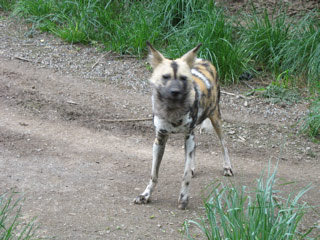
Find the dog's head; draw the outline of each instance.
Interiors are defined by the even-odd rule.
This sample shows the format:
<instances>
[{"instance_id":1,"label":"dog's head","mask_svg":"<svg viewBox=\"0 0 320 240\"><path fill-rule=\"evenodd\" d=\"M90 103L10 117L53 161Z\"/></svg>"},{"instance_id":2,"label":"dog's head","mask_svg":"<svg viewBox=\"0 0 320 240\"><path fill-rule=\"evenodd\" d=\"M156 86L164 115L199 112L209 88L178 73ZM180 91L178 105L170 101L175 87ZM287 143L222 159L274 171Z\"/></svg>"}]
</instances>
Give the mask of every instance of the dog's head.
<instances>
[{"instance_id":1,"label":"dog's head","mask_svg":"<svg viewBox=\"0 0 320 240\"><path fill-rule=\"evenodd\" d=\"M147 45L149 49L149 62L153 69L153 73L150 81L154 87L157 93L159 98L167 100L171 102L177 102L184 101L188 94L192 86L192 77L191 70L193 66L197 56L197 52L201 45L200 44L196 47L185 54L181 57L174 60L170 60L166 58L147 41Z\"/></svg>"}]
</instances>

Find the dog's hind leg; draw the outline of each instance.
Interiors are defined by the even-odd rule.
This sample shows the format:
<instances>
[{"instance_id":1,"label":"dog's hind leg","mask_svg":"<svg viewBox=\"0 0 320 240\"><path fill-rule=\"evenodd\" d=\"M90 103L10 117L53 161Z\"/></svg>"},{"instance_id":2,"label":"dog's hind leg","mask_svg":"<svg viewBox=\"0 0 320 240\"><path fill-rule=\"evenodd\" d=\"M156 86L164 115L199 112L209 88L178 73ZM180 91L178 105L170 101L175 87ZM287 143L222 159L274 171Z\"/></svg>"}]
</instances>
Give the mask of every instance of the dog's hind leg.
<instances>
[{"instance_id":1,"label":"dog's hind leg","mask_svg":"<svg viewBox=\"0 0 320 240\"><path fill-rule=\"evenodd\" d=\"M191 133L186 135L185 138L185 164L184 175L183 179L180 193L178 203L178 208L183 209L187 207L189 199L189 187L193 173L194 169L195 148L196 147L195 145L194 134L192 131Z\"/></svg>"},{"instance_id":2,"label":"dog's hind leg","mask_svg":"<svg viewBox=\"0 0 320 240\"><path fill-rule=\"evenodd\" d=\"M221 117L219 109L217 107L212 116L209 117L214 128L217 134L220 141L222 147L222 151L224 159L223 167L224 169L224 175L227 176L233 176L233 172L230 159L229 156L228 150L226 146L226 144L222 130Z\"/></svg>"},{"instance_id":3,"label":"dog's hind leg","mask_svg":"<svg viewBox=\"0 0 320 240\"><path fill-rule=\"evenodd\" d=\"M142 194L138 196L134 199L134 203L139 204L148 202L155 187L156 187L158 179L158 175L161 162L164 153L165 147L168 137L168 135L163 134L159 132L157 132L155 142L154 140L153 149L153 157L151 174L151 178L145 190Z\"/></svg>"}]
</instances>

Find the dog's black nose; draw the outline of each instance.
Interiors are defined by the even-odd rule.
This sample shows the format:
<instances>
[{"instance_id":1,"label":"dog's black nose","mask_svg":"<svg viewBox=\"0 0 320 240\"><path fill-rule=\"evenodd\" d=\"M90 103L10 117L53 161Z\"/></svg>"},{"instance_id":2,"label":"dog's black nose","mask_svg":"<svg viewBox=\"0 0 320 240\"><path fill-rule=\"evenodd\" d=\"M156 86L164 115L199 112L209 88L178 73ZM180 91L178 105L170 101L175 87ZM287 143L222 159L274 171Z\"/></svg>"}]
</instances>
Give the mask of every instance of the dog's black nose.
<instances>
[{"instance_id":1,"label":"dog's black nose","mask_svg":"<svg viewBox=\"0 0 320 240\"><path fill-rule=\"evenodd\" d=\"M174 97L178 97L180 94L181 93L180 90L177 89L173 89L169 92L171 92L171 96Z\"/></svg>"}]
</instances>

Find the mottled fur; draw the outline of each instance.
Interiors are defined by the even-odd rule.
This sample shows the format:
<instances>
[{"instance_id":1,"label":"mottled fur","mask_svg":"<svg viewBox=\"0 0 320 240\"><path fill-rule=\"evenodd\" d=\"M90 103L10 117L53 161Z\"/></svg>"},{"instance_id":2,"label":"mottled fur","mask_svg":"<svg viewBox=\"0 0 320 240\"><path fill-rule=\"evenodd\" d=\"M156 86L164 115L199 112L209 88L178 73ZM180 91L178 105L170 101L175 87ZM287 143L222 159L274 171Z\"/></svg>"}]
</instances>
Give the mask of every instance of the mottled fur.
<instances>
[{"instance_id":1,"label":"mottled fur","mask_svg":"<svg viewBox=\"0 0 320 240\"><path fill-rule=\"evenodd\" d=\"M153 147L153 158L151 174L151 178L144 192L133 200L136 203L147 203L150 199L152 193L157 183L159 170L165 147L169 134L176 133L185 133L185 167L183 180L178 202L179 208L184 209L187 207L189 199L189 187L192 175L194 175L195 165L194 161L195 153L194 128L208 118L209 118L220 140L224 158L224 175L229 176L233 175L231 164L221 128L221 119L219 106L220 92L216 69L209 61L198 59L196 55L200 45L199 45L178 59L172 60L167 59L148 42L149 52L149 62L153 68L153 72L150 80L153 90L152 99L154 119L154 124L156 131L156 138Z\"/></svg>"}]
</instances>

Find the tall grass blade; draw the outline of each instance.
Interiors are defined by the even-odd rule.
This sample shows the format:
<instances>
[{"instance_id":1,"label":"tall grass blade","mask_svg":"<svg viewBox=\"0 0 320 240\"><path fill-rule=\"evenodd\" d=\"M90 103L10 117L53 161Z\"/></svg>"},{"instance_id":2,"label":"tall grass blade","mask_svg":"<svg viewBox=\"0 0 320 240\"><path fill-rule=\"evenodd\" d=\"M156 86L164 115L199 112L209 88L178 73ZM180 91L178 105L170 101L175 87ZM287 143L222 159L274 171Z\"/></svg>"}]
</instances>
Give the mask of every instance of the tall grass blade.
<instances>
[{"instance_id":1,"label":"tall grass blade","mask_svg":"<svg viewBox=\"0 0 320 240\"><path fill-rule=\"evenodd\" d=\"M35 239L35 234L36 228L34 220L28 223L23 223L21 220L21 203L23 199L16 196L16 194L5 194L0 196L0 240L15 240L13 239L22 240L28 240Z\"/></svg>"}]
</instances>

